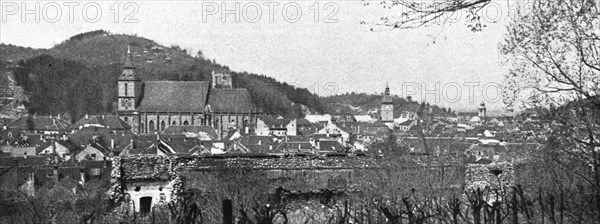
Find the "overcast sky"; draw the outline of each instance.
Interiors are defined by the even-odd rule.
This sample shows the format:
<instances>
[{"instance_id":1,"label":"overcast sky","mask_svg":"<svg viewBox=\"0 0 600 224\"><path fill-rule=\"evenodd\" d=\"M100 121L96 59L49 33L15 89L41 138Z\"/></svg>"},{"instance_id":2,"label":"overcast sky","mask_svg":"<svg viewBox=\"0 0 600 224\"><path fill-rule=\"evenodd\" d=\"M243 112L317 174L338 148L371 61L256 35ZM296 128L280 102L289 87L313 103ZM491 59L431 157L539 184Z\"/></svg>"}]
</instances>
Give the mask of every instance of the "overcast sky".
<instances>
[{"instance_id":1,"label":"overcast sky","mask_svg":"<svg viewBox=\"0 0 600 224\"><path fill-rule=\"evenodd\" d=\"M484 100L490 109L502 109L498 86L508 69L500 64L502 58L497 45L502 41L508 14L507 1L501 1L493 7L487 7L484 18L499 21L487 24L483 32L472 33L462 20L442 26L433 26L407 30L401 29L392 30L368 24L378 22L380 17L398 15L400 10L390 10L377 6L365 6L363 1L306 1L284 2L250 1L238 2L237 8L233 1L146 1L132 3L109 1L72 3L68 2L39 2L39 11L35 11L35 2L18 2L2 1L0 39L2 43L38 48L49 48L75 34L100 29L119 34L134 34L151 39L166 46L177 45L195 52L202 50L206 56L239 72L245 71L265 75L309 89L321 95L350 92L382 93L387 82L393 94L404 96L411 94L418 102L425 97L428 102L461 110L474 110ZM232 13L225 16L226 21L222 21L225 8L239 13L239 22ZM25 8L35 13L23 15ZM457 88L461 88L461 94L457 96ZM426 88L429 94L423 95Z\"/></svg>"}]
</instances>

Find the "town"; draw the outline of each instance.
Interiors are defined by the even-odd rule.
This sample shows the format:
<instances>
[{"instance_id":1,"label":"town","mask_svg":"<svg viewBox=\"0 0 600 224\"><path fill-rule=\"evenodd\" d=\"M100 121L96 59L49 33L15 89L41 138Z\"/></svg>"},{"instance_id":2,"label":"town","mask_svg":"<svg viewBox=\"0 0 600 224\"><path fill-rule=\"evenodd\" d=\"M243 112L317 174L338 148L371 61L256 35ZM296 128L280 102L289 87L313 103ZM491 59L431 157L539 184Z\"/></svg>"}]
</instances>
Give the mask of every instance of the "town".
<instances>
[{"instance_id":1,"label":"town","mask_svg":"<svg viewBox=\"0 0 600 224\"><path fill-rule=\"evenodd\" d=\"M1 2L2 28L0 39L0 223L31 223L190 224L209 223L238 224L373 224L439 224L600 223L600 61L599 2L592 0L552 2L548 0L514 1L471 0L403 1L356 1L259 3L248 1L197 2L191 1L71 2L67 4L31 2Z\"/></svg>"},{"instance_id":2,"label":"town","mask_svg":"<svg viewBox=\"0 0 600 224\"><path fill-rule=\"evenodd\" d=\"M308 114L301 118L286 118L265 113L255 105L247 89L233 87L231 74L213 71L211 81L140 81L131 50L128 48L116 85L118 106L116 114L86 114L72 122L69 114L43 115L27 114L23 103L28 99L10 71L3 75L5 81L2 87L3 113L1 137L2 183L16 185L33 195L37 187L49 182L73 182L70 186L84 185L86 181L110 178L115 160L119 158L147 158L168 157L202 158L213 160L248 158L277 161L282 158L308 158L349 157L340 168L356 168L361 166L360 157L379 157L391 154L440 157L448 156L468 164L495 164L515 160L514 155L525 152L525 148L541 147L536 141L542 128L535 112L524 112L514 116L488 116L484 101L471 112L461 112L444 116L435 116L431 107L424 103L412 102L420 107L419 111L404 111L396 115L390 88L386 86L382 92L379 109L366 114ZM149 212L153 206L167 199L153 200L151 196L158 197L151 186L168 186L160 182L138 185L148 190L139 191L129 188L129 192L138 205L134 208L136 212ZM291 161L268 169L289 168L293 166ZM295 164L298 169L312 169L309 164Z\"/></svg>"}]
</instances>

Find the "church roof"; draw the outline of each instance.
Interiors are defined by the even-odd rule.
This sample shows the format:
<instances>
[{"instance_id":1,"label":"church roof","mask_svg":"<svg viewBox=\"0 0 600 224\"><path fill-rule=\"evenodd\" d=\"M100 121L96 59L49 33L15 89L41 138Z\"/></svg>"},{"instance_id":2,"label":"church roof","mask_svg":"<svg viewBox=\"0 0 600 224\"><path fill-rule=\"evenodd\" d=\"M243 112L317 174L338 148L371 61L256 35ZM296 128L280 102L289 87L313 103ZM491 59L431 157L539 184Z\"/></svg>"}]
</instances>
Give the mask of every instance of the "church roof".
<instances>
[{"instance_id":1,"label":"church roof","mask_svg":"<svg viewBox=\"0 0 600 224\"><path fill-rule=\"evenodd\" d=\"M143 98L138 110L141 112L200 112L204 110L209 88L209 82L205 81L148 81L144 83L143 92ZM224 103L231 103L231 101L225 101Z\"/></svg>"},{"instance_id":2,"label":"church roof","mask_svg":"<svg viewBox=\"0 0 600 224\"><path fill-rule=\"evenodd\" d=\"M127 54L125 60L125 62L123 66L123 68L135 68L135 65L134 67L131 53L130 48L128 45Z\"/></svg>"},{"instance_id":3,"label":"church roof","mask_svg":"<svg viewBox=\"0 0 600 224\"><path fill-rule=\"evenodd\" d=\"M128 46L127 54L125 58L125 61L123 65L123 70L121 75L118 79L118 80L129 81L139 81L138 77L137 76L134 71L136 67L133 65L133 61L130 49Z\"/></svg>"},{"instance_id":4,"label":"church roof","mask_svg":"<svg viewBox=\"0 0 600 224\"><path fill-rule=\"evenodd\" d=\"M249 112L256 111L256 107L253 103L250 95L247 89L239 88L228 88L226 89L212 89L210 93L209 100L208 104L211 106L212 111L224 113L228 112L233 113Z\"/></svg>"}]
</instances>

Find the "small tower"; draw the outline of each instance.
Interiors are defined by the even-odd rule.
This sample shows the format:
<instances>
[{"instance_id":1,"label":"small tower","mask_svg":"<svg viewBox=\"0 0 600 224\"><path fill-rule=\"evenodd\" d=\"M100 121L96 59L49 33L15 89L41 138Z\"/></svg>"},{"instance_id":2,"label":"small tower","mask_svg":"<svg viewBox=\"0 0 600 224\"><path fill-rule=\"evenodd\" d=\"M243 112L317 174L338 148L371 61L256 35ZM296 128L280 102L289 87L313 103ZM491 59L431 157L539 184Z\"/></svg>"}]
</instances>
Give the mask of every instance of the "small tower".
<instances>
[{"instance_id":1,"label":"small tower","mask_svg":"<svg viewBox=\"0 0 600 224\"><path fill-rule=\"evenodd\" d=\"M127 53L123 67L123 70L117 81L118 83L118 101L117 112L130 112L135 110L135 107L139 98L141 86L141 83L137 76L135 72L136 68L133 64L131 52L128 45Z\"/></svg>"},{"instance_id":2,"label":"small tower","mask_svg":"<svg viewBox=\"0 0 600 224\"><path fill-rule=\"evenodd\" d=\"M232 79L231 75L224 72L217 72L216 74L214 70L212 73L212 88L232 88Z\"/></svg>"},{"instance_id":3,"label":"small tower","mask_svg":"<svg viewBox=\"0 0 600 224\"><path fill-rule=\"evenodd\" d=\"M480 107L478 109L478 115L482 121L485 120L486 116L486 110L485 103L483 102L481 102Z\"/></svg>"},{"instance_id":4,"label":"small tower","mask_svg":"<svg viewBox=\"0 0 600 224\"><path fill-rule=\"evenodd\" d=\"M394 113L393 99L390 94L390 90L388 85L386 83L386 88L385 90L382 98L380 111L381 121L393 129Z\"/></svg>"}]
</instances>

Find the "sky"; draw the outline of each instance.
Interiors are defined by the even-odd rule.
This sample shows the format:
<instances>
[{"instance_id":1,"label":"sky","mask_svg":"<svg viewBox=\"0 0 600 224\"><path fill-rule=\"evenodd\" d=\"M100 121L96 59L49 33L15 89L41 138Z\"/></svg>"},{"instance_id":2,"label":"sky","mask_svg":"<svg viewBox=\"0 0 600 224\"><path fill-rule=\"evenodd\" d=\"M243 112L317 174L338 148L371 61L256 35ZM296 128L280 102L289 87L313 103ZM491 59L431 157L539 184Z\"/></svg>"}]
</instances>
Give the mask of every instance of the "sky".
<instances>
[{"instance_id":1,"label":"sky","mask_svg":"<svg viewBox=\"0 0 600 224\"><path fill-rule=\"evenodd\" d=\"M508 68L500 63L504 59L497 48L502 41L510 10L507 1L500 1L483 10L482 15L487 26L480 32L471 32L465 23L465 15L456 15L456 21L413 29L391 29L377 25L382 17L398 18L403 9L385 9L374 0L367 5L362 1L165 1L93 1L81 2L41 1L7 1L1 0L0 43L37 48L49 48L79 33L101 29L117 34L133 34L153 40L165 46L177 45L191 52L202 51L205 57L213 59L235 71L262 74L308 89L322 96L351 92L382 93L388 84L392 93L402 97L411 96L414 100L427 102L461 111L475 111L483 100L489 110L503 110L500 86Z\"/></svg>"}]
</instances>

